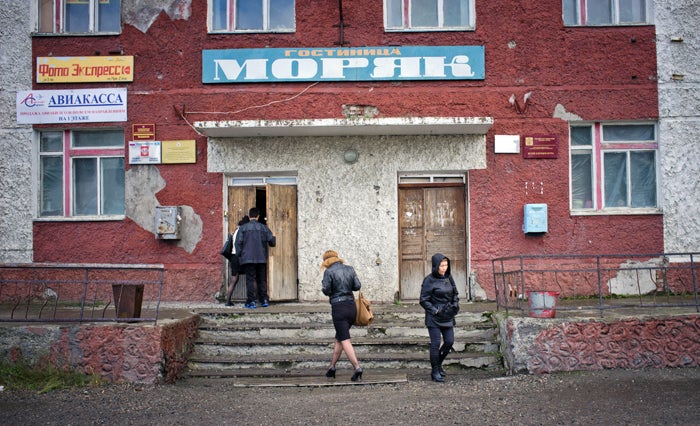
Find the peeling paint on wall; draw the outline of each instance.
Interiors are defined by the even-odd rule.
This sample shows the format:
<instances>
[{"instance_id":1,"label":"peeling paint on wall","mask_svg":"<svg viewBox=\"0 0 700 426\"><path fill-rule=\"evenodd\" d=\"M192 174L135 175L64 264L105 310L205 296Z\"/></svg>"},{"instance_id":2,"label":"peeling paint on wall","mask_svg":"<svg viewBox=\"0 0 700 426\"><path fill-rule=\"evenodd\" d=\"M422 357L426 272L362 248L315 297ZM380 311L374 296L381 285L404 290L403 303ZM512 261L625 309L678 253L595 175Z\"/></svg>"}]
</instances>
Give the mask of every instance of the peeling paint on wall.
<instances>
[{"instance_id":1,"label":"peeling paint on wall","mask_svg":"<svg viewBox=\"0 0 700 426\"><path fill-rule=\"evenodd\" d=\"M564 106L560 104L557 104L553 114L553 118L557 118L561 119L565 121L582 121L583 119L579 116L575 114L568 112Z\"/></svg>"},{"instance_id":2,"label":"peeling paint on wall","mask_svg":"<svg viewBox=\"0 0 700 426\"><path fill-rule=\"evenodd\" d=\"M125 181L125 201L126 215L145 230L154 233L154 227L155 207L161 205L155 195L166 186L165 182L156 166L145 166L132 167L126 172ZM182 204L181 239L177 241L177 245L185 249L188 253L192 253L203 236L203 223L201 217L195 213L192 207Z\"/></svg>"},{"instance_id":3,"label":"peeling paint on wall","mask_svg":"<svg viewBox=\"0 0 700 426\"><path fill-rule=\"evenodd\" d=\"M165 11L168 16L173 20L181 19L188 20L191 14L191 0L123 0L122 5L122 19L123 23L132 25L145 34L161 12Z\"/></svg>"}]
</instances>

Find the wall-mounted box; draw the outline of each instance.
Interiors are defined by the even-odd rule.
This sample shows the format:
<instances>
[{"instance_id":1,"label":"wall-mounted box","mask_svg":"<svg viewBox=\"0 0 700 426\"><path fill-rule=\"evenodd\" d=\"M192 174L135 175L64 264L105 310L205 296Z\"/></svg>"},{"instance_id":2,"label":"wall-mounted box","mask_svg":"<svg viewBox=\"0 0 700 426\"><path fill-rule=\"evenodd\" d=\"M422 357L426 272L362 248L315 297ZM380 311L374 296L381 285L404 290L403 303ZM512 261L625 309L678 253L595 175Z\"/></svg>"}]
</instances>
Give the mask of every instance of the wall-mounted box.
<instances>
[{"instance_id":1,"label":"wall-mounted box","mask_svg":"<svg viewBox=\"0 0 700 426\"><path fill-rule=\"evenodd\" d=\"M524 207L524 214L523 233L543 233L548 232L547 215L547 204L526 204Z\"/></svg>"},{"instance_id":2,"label":"wall-mounted box","mask_svg":"<svg viewBox=\"0 0 700 426\"><path fill-rule=\"evenodd\" d=\"M180 239L182 215L181 214L181 206L156 206L155 217L156 239Z\"/></svg>"}]
</instances>

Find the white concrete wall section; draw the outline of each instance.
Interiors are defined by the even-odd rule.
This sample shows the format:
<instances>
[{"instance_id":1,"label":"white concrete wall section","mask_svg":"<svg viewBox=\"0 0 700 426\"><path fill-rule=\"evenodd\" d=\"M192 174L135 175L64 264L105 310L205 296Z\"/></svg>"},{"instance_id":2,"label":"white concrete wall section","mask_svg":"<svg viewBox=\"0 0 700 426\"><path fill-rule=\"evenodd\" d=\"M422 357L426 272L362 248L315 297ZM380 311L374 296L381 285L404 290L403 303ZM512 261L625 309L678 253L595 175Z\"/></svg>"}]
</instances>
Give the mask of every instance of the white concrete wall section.
<instances>
[{"instance_id":1,"label":"white concrete wall section","mask_svg":"<svg viewBox=\"0 0 700 426\"><path fill-rule=\"evenodd\" d=\"M661 200L664 213L664 251L669 252L700 252L700 101L700 38L697 30L700 26L700 4L695 0L656 0L654 4L657 39L661 168L660 172Z\"/></svg>"},{"instance_id":2,"label":"white concrete wall section","mask_svg":"<svg viewBox=\"0 0 700 426\"><path fill-rule=\"evenodd\" d=\"M33 215L32 142L31 126L21 126L16 124L16 92L31 89L32 81L31 21L30 2L25 0L5 0L0 8L0 28L2 28L2 40L0 44L0 74L2 81L0 88L0 236L0 263L28 262L32 261L32 219Z\"/></svg>"},{"instance_id":3,"label":"white concrete wall section","mask_svg":"<svg viewBox=\"0 0 700 426\"><path fill-rule=\"evenodd\" d=\"M208 171L230 174L264 175L275 174L297 174L299 300L324 300L320 287L322 276L320 266L322 253L329 249L337 250L341 258L355 268L363 284L363 290L371 300L391 302L398 287L399 260L398 246L397 189L399 172L433 173L460 172L486 167L485 135L405 136L283 138L211 139L208 146ZM359 160L353 164L344 163L343 154L348 148L359 152Z\"/></svg>"}]
</instances>

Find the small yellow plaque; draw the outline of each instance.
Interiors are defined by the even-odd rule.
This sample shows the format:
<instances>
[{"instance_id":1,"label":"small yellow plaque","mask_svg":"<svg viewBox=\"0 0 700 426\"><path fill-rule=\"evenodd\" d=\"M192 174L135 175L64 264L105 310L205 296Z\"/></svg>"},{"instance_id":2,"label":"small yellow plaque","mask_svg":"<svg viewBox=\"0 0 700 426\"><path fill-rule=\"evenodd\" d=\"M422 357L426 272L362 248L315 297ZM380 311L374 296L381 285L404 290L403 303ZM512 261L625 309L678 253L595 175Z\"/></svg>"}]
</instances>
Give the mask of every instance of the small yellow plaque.
<instances>
[{"instance_id":1,"label":"small yellow plaque","mask_svg":"<svg viewBox=\"0 0 700 426\"><path fill-rule=\"evenodd\" d=\"M196 140L171 140L169 141L162 141L162 164L173 164L192 163L196 163Z\"/></svg>"}]
</instances>

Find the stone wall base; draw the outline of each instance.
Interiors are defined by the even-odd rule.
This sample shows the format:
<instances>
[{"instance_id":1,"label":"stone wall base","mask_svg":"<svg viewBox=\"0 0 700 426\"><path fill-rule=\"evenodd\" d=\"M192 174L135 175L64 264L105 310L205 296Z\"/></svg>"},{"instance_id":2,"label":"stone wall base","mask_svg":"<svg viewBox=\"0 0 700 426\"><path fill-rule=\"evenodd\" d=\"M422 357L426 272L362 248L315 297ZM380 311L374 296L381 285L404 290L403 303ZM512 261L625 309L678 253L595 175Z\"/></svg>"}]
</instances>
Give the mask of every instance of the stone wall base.
<instances>
[{"instance_id":1,"label":"stone wall base","mask_svg":"<svg viewBox=\"0 0 700 426\"><path fill-rule=\"evenodd\" d=\"M35 324L6 324L0 327L0 361L10 362L45 363L64 369L98 375L109 382L123 382L153 384L174 382L186 366L188 357L192 351L199 319L197 315L191 314L181 319L160 321L157 325L140 323Z\"/></svg>"},{"instance_id":2,"label":"stone wall base","mask_svg":"<svg viewBox=\"0 0 700 426\"><path fill-rule=\"evenodd\" d=\"M606 320L596 320L580 318L548 319L507 316L498 312L495 316L499 325L504 366L510 373L547 373L567 371L630 368L700 367L700 314L662 318L630 318Z\"/></svg>"}]
</instances>

